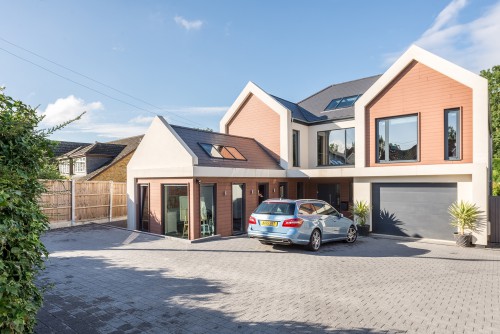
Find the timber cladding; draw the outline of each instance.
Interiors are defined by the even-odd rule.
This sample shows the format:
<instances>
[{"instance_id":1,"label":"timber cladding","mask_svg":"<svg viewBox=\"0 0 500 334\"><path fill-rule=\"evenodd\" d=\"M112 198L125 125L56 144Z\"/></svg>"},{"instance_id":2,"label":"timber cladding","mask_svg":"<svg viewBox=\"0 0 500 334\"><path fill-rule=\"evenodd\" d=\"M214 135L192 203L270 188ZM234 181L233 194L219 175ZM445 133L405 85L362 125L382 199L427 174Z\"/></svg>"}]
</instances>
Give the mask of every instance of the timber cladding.
<instances>
[{"instance_id":1,"label":"timber cladding","mask_svg":"<svg viewBox=\"0 0 500 334\"><path fill-rule=\"evenodd\" d=\"M406 165L464 163L472 163L472 111L472 89L418 62L414 61L366 107L366 128L368 132L366 138L366 158L367 166ZM419 120L419 161L415 162L382 164L376 163L376 119L395 116L411 115L417 113ZM445 146L444 109L460 108L462 112L461 123L461 132L462 158L457 161L444 159Z\"/></svg>"},{"instance_id":2,"label":"timber cladding","mask_svg":"<svg viewBox=\"0 0 500 334\"><path fill-rule=\"evenodd\" d=\"M280 161L280 118L278 114L257 97L252 94L244 103L233 118L227 125L227 134L254 138L267 149L276 161Z\"/></svg>"}]
</instances>

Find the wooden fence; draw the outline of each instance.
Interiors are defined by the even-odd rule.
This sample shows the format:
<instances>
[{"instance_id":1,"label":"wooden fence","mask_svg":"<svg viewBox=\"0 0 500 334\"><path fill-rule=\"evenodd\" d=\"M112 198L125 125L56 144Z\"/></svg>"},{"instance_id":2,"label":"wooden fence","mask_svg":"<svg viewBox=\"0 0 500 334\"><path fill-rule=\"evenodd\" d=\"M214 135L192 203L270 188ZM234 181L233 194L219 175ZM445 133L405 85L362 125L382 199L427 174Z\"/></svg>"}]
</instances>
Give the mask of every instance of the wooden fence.
<instances>
[{"instance_id":1,"label":"wooden fence","mask_svg":"<svg viewBox=\"0 0 500 334\"><path fill-rule=\"evenodd\" d=\"M42 195L39 202L43 212L48 216L50 222L76 222L94 220L110 219L126 216L127 212L126 199L126 183L107 181L87 181L53 180L42 180L48 192Z\"/></svg>"}]
</instances>

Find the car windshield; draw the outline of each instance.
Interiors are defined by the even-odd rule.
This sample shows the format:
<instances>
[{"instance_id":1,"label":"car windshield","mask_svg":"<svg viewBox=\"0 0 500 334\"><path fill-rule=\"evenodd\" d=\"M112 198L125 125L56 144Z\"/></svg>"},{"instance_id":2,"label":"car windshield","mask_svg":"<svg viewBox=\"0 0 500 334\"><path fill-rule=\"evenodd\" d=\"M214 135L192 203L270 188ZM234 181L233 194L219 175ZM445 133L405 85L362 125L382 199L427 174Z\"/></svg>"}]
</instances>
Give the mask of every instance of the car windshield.
<instances>
[{"instance_id":1,"label":"car windshield","mask_svg":"<svg viewBox=\"0 0 500 334\"><path fill-rule=\"evenodd\" d=\"M265 203L260 204L255 211L256 214L262 214L283 215L294 215L295 207L295 203L268 202L263 202Z\"/></svg>"}]
</instances>

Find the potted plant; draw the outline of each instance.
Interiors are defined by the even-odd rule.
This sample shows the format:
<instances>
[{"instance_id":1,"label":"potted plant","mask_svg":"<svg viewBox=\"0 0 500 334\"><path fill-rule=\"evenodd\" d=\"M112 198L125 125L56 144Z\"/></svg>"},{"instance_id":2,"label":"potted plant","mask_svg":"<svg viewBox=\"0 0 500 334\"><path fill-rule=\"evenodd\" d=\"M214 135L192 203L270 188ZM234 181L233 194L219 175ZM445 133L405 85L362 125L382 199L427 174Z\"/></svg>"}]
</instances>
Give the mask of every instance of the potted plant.
<instances>
[{"instance_id":1,"label":"potted plant","mask_svg":"<svg viewBox=\"0 0 500 334\"><path fill-rule=\"evenodd\" d=\"M447 209L451 217L451 225L458 228L458 232L454 232L455 239L457 246L464 247L468 247L471 245L472 237L472 233L465 233L466 229L471 231L475 230L480 213L479 208L474 204L465 201L455 202Z\"/></svg>"},{"instance_id":2,"label":"potted plant","mask_svg":"<svg viewBox=\"0 0 500 334\"><path fill-rule=\"evenodd\" d=\"M355 201L353 206L352 206L350 211L354 217L354 221L356 222L358 230L358 234L362 236L369 236L370 226L366 224L367 218L370 210L370 206L364 201Z\"/></svg>"}]
</instances>

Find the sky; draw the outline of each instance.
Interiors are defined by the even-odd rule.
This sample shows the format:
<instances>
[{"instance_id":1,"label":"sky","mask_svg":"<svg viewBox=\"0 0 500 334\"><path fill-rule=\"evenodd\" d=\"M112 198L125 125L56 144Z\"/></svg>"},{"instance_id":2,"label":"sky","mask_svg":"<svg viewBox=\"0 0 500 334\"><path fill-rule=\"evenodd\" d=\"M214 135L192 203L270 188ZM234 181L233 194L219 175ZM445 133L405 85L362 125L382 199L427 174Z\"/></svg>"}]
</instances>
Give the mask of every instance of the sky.
<instances>
[{"instance_id":1,"label":"sky","mask_svg":"<svg viewBox=\"0 0 500 334\"><path fill-rule=\"evenodd\" d=\"M174 1L90 0L83 1L61 0L0 0L3 15L0 21L0 86L5 87L4 93L37 108L45 117L39 127L48 128L71 119L86 111L82 118L52 135L51 139L84 142L104 142L145 133L155 114L164 116L169 123L189 127L219 129L219 121L248 82L252 81L269 93L296 103L329 85L383 73L410 45L416 44L475 73L500 64L500 0L387 0L381 1L355 0L345 1L253 0Z\"/></svg>"}]
</instances>

